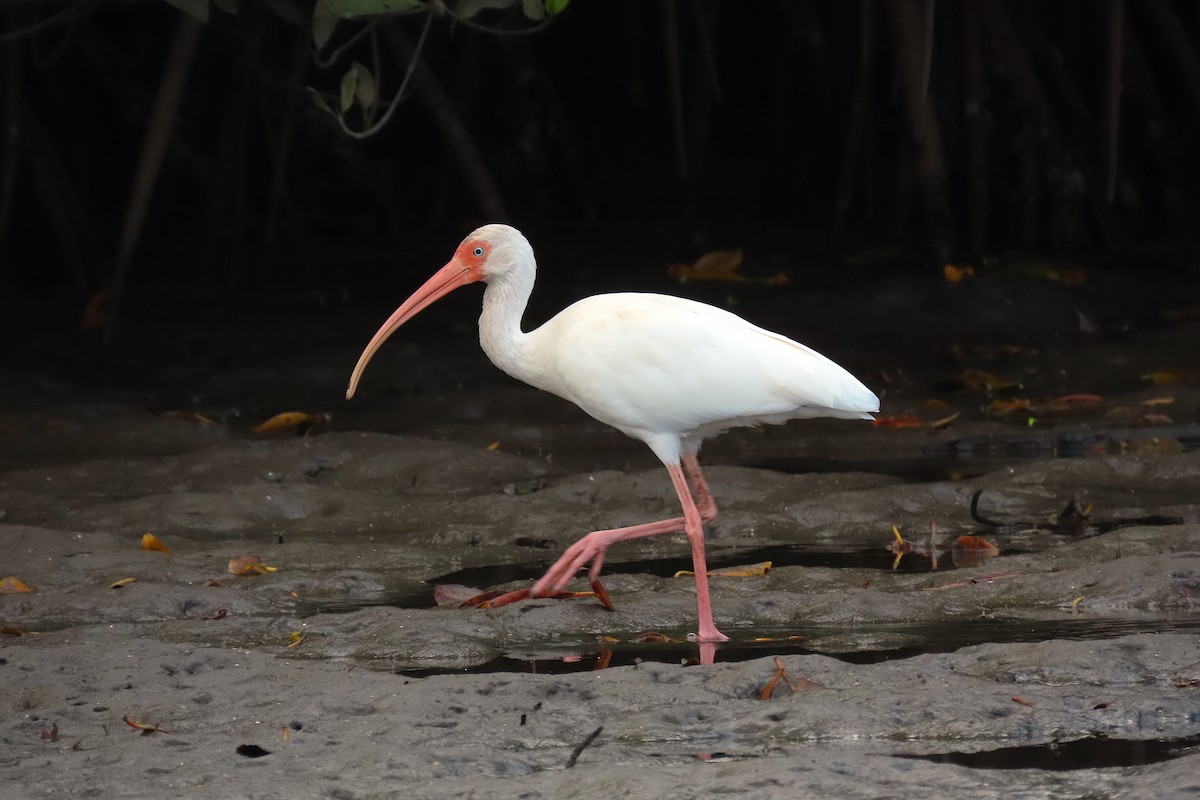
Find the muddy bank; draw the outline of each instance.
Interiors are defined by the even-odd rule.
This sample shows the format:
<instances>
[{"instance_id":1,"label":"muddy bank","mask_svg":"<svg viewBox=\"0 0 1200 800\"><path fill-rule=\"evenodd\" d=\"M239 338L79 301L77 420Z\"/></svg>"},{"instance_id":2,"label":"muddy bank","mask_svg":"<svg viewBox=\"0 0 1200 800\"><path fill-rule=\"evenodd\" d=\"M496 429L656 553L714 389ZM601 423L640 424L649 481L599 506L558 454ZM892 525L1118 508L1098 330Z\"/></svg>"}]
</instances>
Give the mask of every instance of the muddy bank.
<instances>
[{"instance_id":1,"label":"muddy bank","mask_svg":"<svg viewBox=\"0 0 1200 800\"><path fill-rule=\"evenodd\" d=\"M675 494L649 452L558 401L484 372L462 305L383 354L360 401L337 399L374 315L345 315L305 330L282 321L262 347L236 351L237 319L211 341L163 323L126 364L3 375L11 390L0 402L0 577L16 576L33 590L0 595L1 797L581 797L807 796L1164 797L1196 792L1200 727L1200 465L1195 321L1142 325L1152 301L1115 275L1129 302L1121 309L1057 286L1019 293L1029 314L1023 329L990 304L977 314L938 284L884 283L851 321L836 311L829 289L763 304L761 322L803 311L818 329L851 331L829 351L878 387L888 416L917 415L920 428L823 421L729 434L702 453L722 513L707 535L714 568L772 561L765 575L714 578L716 620L734 641L713 649L714 666L696 665L694 592L682 537L660 537L615 548L605 566L614 613L590 599L527 602L485 611L436 606L435 586L524 587L582 532L675 515ZM306 436L252 433L253 424L286 409L333 414ZM889 335L889 308L926 308L936 324ZM191 336L192 358L167 364L153 356L172 335ZM973 387L962 378L968 367L1019 379L1020 388ZM1015 296L1009 279L968 289L976 302ZM233 576L228 560L251 553L274 571ZM796 688L761 700L779 658ZM1081 334L1077 307L1113 333ZM982 537L999 552L983 559L961 537ZM143 533L153 532L171 552L139 550ZM1157 384L1143 375L1169 367L1179 379ZM940 324L956 324L965 340L947 342ZM1025 341L996 349L1016 329ZM1026 400L1006 411L993 400Z\"/></svg>"}]
</instances>

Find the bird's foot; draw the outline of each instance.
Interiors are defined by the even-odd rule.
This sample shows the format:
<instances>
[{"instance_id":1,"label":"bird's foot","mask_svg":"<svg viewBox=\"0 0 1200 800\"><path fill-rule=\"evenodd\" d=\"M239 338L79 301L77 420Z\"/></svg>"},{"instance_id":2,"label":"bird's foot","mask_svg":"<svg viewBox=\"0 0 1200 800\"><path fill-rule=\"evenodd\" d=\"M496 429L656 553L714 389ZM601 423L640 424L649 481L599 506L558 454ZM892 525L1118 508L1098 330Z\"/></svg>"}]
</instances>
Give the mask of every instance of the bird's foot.
<instances>
[{"instance_id":1,"label":"bird's foot","mask_svg":"<svg viewBox=\"0 0 1200 800\"><path fill-rule=\"evenodd\" d=\"M592 580L592 592L574 592L561 589L554 589L538 592L533 589L523 589L492 596L487 592L463 603L461 607L471 607L483 609L496 608L530 598L567 599L594 597L609 611L614 610L611 600L604 586L597 580Z\"/></svg>"},{"instance_id":2,"label":"bird's foot","mask_svg":"<svg viewBox=\"0 0 1200 800\"><path fill-rule=\"evenodd\" d=\"M730 638L722 633L713 625L705 625L701 624L699 633L690 633L687 637L689 641L704 642L722 642L729 641Z\"/></svg>"}]
</instances>

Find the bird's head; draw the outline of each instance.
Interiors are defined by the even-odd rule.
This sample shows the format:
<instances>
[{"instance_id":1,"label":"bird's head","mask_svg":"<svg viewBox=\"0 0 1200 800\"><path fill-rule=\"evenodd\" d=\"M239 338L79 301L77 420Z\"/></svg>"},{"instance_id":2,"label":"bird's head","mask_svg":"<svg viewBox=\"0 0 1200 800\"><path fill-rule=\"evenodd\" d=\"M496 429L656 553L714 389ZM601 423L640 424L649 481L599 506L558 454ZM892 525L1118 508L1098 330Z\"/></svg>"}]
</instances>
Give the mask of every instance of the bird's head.
<instances>
[{"instance_id":1,"label":"bird's head","mask_svg":"<svg viewBox=\"0 0 1200 800\"><path fill-rule=\"evenodd\" d=\"M363 352L352 374L346 396L349 400L353 395L367 363L387 338L412 317L442 297L456 289L474 282L494 280L519 270L522 266L534 264L532 248L522 234L510 226L499 224L489 224L475 230L460 243L450 261L429 279L400 306L377 331Z\"/></svg>"},{"instance_id":2,"label":"bird's head","mask_svg":"<svg viewBox=\"0 0 1200 800\"><path fill-rule=\"evenodd\" d=\"M481 227L469 234L458 247L447 268L453 266L475 275L474 280L488 281L510 273L527 263L533 263L533 251L527 239L516 229L504 224L490 224Z\"/></svg>"}]
</instances>

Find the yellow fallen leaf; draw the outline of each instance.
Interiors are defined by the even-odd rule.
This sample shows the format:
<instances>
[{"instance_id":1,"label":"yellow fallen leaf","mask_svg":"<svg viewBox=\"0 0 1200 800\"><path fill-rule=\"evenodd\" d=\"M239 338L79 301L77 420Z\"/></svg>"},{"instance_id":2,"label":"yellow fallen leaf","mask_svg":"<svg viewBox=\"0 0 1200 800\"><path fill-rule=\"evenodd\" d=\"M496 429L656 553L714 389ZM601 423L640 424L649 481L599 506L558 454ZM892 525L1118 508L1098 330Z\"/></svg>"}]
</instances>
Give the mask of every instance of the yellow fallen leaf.
<instances>
[{"instance_id":1,"label":"yellow fallen leaf","mask_svg":"<svg viewBox=\"0 0 1200 800\"><path fill-rule=\"evenodd\" d=\"M261 423L252 430L256 433L263 433L297 429L302 427L307 429L322 425L330 421L330 415L326 413L286 412L276 415Z\"/></svg>"},{"instance_id":2,"label":"yellow fallen leaf","mask_svg":"<svg viewBox=\"0 0 1200 800\"><path fill-rule=\"evenodd\" d=\"M1076 608L1085 597L1084 595L1080 595L1075 598L1071 603L1071 608Z\"/></svg>"},{"instance_id":3,"label":"yellow fallen leaf","mask_svg":"<svg viewBox=\"0 0 1200 800\"><path fill-rule=\"evenodd\" d=\"M1143 401L1143 405L1150 406L1159 406L1172 404L1176 401L1174 397L1156 397L1154 398L1150 398Z\"/></svg>"},{"instance_id":4,"label":"yellow fallen leaf","mask_svg":"<svg viewBox=\"0 0 1200 800\"><path fill-rule=\"evenodd\" d=\"M978 369L969 369L960 374L959 378L969 388L983 389L990 392L1014 388L1019 388L1023 385L1019 381L1003 378Z\"/></svg>"},{"instance_id":5,"label":"yellow fallen leaf","mask_svg":"<svg viewBox=\"0 0 1200 800\"><path fill-rule=\"evenodd\" d=\"M487 445L486 449L490 451L498 451L502 443L498 440L497 440Z\"/></svg>"},{"instance_id":6,"label":"yellow fallen leaf","mask_svg":"<svg viewBox=\"0 0 1200 800\"><path fill-rule=\"evenodd\" d=\"M124 587L136 582L136 578L128 577L116 581L110 585L110 588L117 589L124 588Z\"/></svg>"},{"instance_id":7,"label":"yellow fallen leaf","mask_svg":"<svg viewBox=\"0 0 1200 800\"><path fill-rule=\"evenodd\" d=\"M227 566L228 572L237 575L264 574L270 572L277 572L278 568L265 565L259 556L255 555L245 555L230 559Z\"/></svg>"},{"instance_id":8,"label":"yellow fallen leaf","mask_svg":"<svg viewBox=\"0 0 1200 800\"><path fill-rule=\"evenodd\" d=\"M716 251L704 254L691 266L680 264L673 265L668 268L668 275L677 278L682 282L689 280L721 280L733 282L747 282L747 278L737 272L743 260L743 253L740 249L731 251Z\"/></svg>"},{"instance_id":9,"label":"yellow fallen leaf","mask_svg":"<svg viewBox=\"0 0 1200 800\"><path fill-rule=\"evenodd\" d=\"M1187 373L1175 370L1160 370L1144 374L1140 377L1144 380L1148 380L1155 384L1163 384L1176 383L1188 380L1192 377Z\"/></svg>"},{"instance_id":10,"label":"yellow fallen leaf","mask_svg":"<svg viewBox=\"0 0 1200 800\"><path fill-rule=\"evenodd\" d=\"M948 281L954 283L960 282L966 277L970 277L974 275L974 270L973 266L958 267L951 264L945 264L943 270L944 278Z\"/></svg>"},{"instance_id":11,"label":"yellow fallen leaf","mask_svg":"<svg viewBox=\"0 0 1200 800\"><path fill-rule=\"evenodd\" d=\"M197 412L184 410L172 410L164 412L161 416L165 419L193 422L197 422L204 425L215 425L219 423L204 415Z\"/></svg>"},{"instance_id":12,"label":"yellow fallen leaf","mask_svg":"<svg viewBox=\"0 0 1200 800\"><path fill-rule=\"evenodd\" d=\"M711 570L707 574L711 577L751 577L762 576L768 573L774 564L769 561L748 565ZM696 575L693 571L682 570L675 573L673 577L683 577Z\"/></svg>"},{"instance_id":13,"label":"yellow fallen leaf","mask_svg":"<svg viewBox=\"0 0 1200 800\"><path fill-rule=\"evenodd\" d=\"M286 647L286 649L294 649L303 643L306 639L306 635L299 631L293 631L289 636L290 642Z\"/></svg>"},{"instance_id":14,"label":"yellow fallen leaf","mask_svg":"<svg viewBox=\"0 0 1200 800\"><path fill-rule=\"evenodd\" d=\"M0 594L26 593L34 591L30 586L20 579L12 576L8 576L0 579Z\"/></svg>"},{"instance_id":15,"label":"yellow fallen leaf","mask_svg":"<svg viewBox=\"0 0 1200 800\"><path fill-rule=\"evenodd\" d=\"M936 420L929 421L929 426L935 429L945 427L955 420L960 416L961 412L957 411L949 415Z\"/></svg>"},{"instance_id":16,"label":"yellow fallen leaf","mask_svg":"<svg viewBox=\"0 0 1200 800\"><path fill-rule=\"evenodd\" d=\"M152 533L148 532L143 534L140 546L142 550L158 551L167 554L170 552L168 547L156 536Z\"/></svg>"}]
</instances>

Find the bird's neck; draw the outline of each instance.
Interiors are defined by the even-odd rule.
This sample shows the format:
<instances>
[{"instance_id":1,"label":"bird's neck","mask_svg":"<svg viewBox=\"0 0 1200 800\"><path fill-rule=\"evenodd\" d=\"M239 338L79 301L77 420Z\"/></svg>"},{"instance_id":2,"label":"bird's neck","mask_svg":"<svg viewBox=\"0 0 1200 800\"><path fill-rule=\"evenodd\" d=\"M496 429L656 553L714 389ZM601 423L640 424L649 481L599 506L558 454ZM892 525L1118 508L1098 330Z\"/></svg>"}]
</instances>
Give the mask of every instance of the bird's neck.
<instances>
[{"instance_id":1,"label":"bird's neck","mask_svg":"<svg viewBox=\"0 0 1200 800\"><path fill-rule=\"evenodd\" d=\"M537 386L536 364L529 350L529 335L521 330L521 320L532 291L533 276L514 272L489 282L484 294L482 313L479 320L480 343L482 348L492 362L509 375Z\"/></svg>"}]
</instances>

